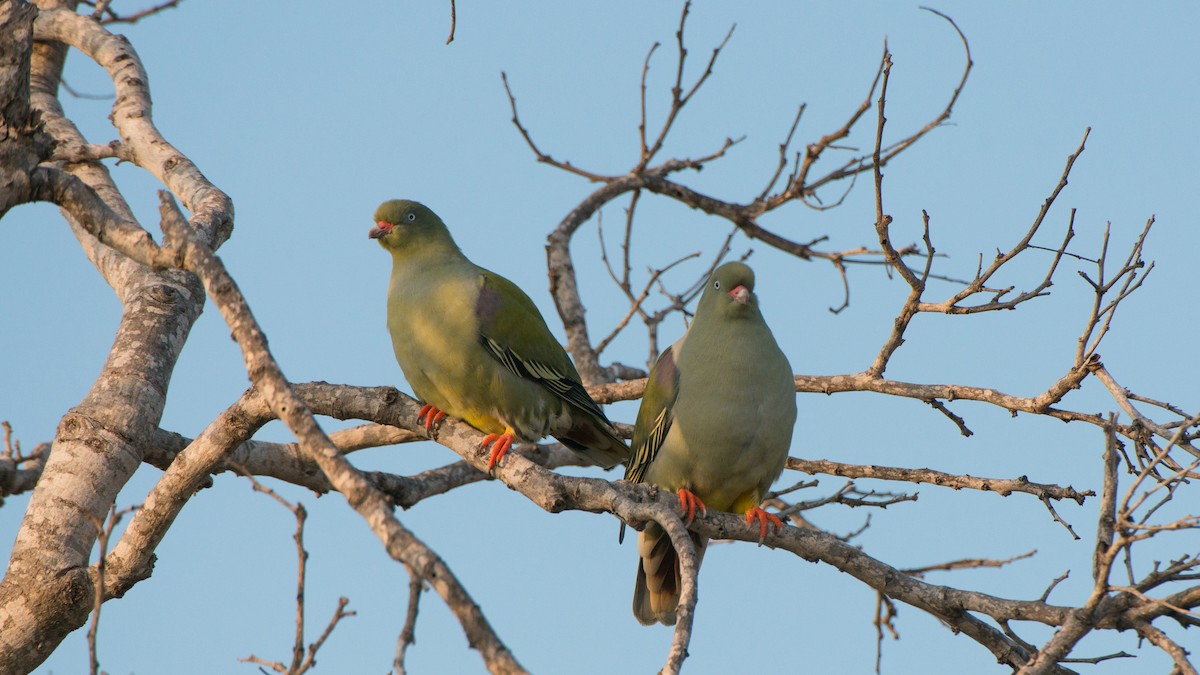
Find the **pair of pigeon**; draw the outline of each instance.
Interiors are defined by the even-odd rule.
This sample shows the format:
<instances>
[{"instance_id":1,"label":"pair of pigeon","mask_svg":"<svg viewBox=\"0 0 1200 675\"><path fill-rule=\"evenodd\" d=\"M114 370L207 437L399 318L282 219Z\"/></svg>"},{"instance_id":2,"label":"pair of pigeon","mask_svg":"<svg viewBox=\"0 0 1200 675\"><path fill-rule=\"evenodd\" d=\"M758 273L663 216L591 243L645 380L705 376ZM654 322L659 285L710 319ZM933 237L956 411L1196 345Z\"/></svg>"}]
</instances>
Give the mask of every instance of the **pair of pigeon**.
<instances>
[{"instance_id":1,"label":"pair of pigeon","mask_svg":"<svg viewBox=\"0 0 1200 675\"><path fill-rule=\"evenodd\" d=\"M535 442L549 434L604 469L626 461L626 481L651 483L678 493L688 521L706 507L745 515L747 523L781 527L780 519L759 507L764 494L783 470L797 413L792 369L759 312L752 269L735 261L718 267L708 281L686 334L661 354L649 377L635 424L631 449L617 436L605 414L584 389L579 374L530 298L510 281L470 262L456 245L443 221L431 209L411 200L391 200L378 207L370 233L392 257L387 319L397 361L418 398L425 404L418 419L430 429L448 413L487 434L482 447L490 448L489 469L503 457L514 441ZM678 556L664 530L651 521L639 535L639 563L633 603L634 614L642 624L675 624L680 588ZM707 540L693 533L698 554L702 556Z\"/></svg>"}]
</instances>

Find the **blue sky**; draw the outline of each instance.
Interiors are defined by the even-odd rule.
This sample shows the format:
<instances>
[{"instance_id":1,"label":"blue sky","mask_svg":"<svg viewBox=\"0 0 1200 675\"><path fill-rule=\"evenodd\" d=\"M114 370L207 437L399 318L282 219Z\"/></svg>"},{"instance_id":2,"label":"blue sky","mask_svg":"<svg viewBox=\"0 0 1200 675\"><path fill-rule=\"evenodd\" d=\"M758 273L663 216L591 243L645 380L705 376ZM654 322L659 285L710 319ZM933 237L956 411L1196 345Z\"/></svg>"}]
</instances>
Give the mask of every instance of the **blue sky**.
<instances>
[{"instance_id":1,"label":"blue sky","mask_svg":"<svg viewBox=\"0 0 1200 675\"><path fill-rule=\"evenodd\" d=\"M392 356L383 316L389 260L366 236L376 204L395 196L422 200L443 217L469 257L522 285L561 335L546 285L544 237L595 186L534 161L511 119L499 72L506 71L524 122L544 151L598 173L625 173L637 161L638 80L649 45L660 40L648 82L651 129L662 122L674 67L679 3L458 3L457 39L447 47L448 2L370 2L321 11L284 2L192 3L124 28L149 71L158 127L236 204L236 230L220 253L240 284L290 379L406 387ZM1023 234L1089 125L1089 143L1037 242L1054 246L1076 207L1076 253L1095 257L1107 222L1120 257L1152 214L1158 219L1144 256L1157 264L1145 286L1123 306L1099 353L1122 385L1193 411L1198 407L1190 356L1196 333L1195 159L1200 152L1192 37L1200 12L1193 3L982 3L954 0L937 4L968 36L976 66L950 121L885 169L885 203L898 243L919 240L922 208L929 212L940 273L960 277ZM913 4L856 2L701 3L688 21L689 79L736 21L737 27L710 80L683 113L662 157L707 155L729 137L746 137L727 157L684 182L716 197L745 203L762 189L798 105L807 103L796 148L838 127L866 95L886 36L893 55L886 138L908 134L941 111L963 68L962 46L948 24ZM616 520L584 513L547 514L497 483L485 482L422 503L398 516L447 560L524 666L536 672L647 672L663 666L671 632L637 625L629 611L636 556L633 545L616 546ZM103 610L100 658L109 673L254 672L236 657L285 658L291 641L294 556L291 515L238 479L222 477L190 502L160 548L154 576ZM0 409L26 447L51 439L60 416L82 398L102 364L121 310L53 208L31 205L9 213L0 265L3 369ZM828 566L738 544L714 546L705 560L689 672L871 672L874 666L873 592ZM1094 428L1020 416L979 404L951 404L976 433L967 440L944 417L919 402L866 394L800 395L794 456L1036 480L1098 490L1102 435ZM1079 604L1087 593L1094 505L1058 507L1085 540L1075 543L1035 499L924 488L918 501L875 511L858 545L899 568L968 557L1007 558L1036 548L1039 555L1006 568L931 575L933 581L1015 598L1037 598L1053 578L1071 570L1051 600ZM1091 298L1075 260L1065 263L1050 296L1011 312L968 317L918 316L887 372L896 379L993 387L1019 396L1039 393L1068 369ZM828 264L799 262L739 235L733 251L750 249L765 313L797 373L860 372L873 360L908 289L876 268L851 269L851 307L837 316L842 284ZM320 497L282 487L309 508L309 615L314 638L341 595L354 611L320 652L321 672L385 672L403 621L408 578L338 495ZM236 347L211 304L196 326L172 384L163 426L192 437L248 386ZM986 650L913 608L900 606L901 640L884 644L884 672L1006 672ZM728 225L661 199L646 197L638 209L634 274L694 251L713 255ZM828 235L831 251L873 244L874 200L864 179L840 208L821 213L794 204L763 218L763 224L796 241ZM409 672L475 672L483 668L436 594L425 594ZM593 338L606 334L627 309L599 262L595 221L573 243ZM424 443L362 452L352 458L360 467L408 473L456 460L445 447ZM1088 673L1166 672L1169 663L1125 634L1081 642L1080 657L1127 650L1140 658L1081 667ZM155 231L156 186L135 166L118 166L113 171L143 224ZM108 142L110 101L66 100L68 112L93 142ZM83 632L69 637L39 672L81 672L87 659ZM73 53L65 77L77 91L111 93L104 72ZM835 533L851 532L868 516L863 509L824 507L808 517ZM1040 280L1049 255L1030 252L998 281L1029 288ZM0 554L6 557L28 498L15 496L0 509ZM604 358L643 366L645 334L630 329ZM1065 403L1096 413L1116 406L1091 380ZM146 466L121 495L121 506L140 502L160 472ZM697 261L667 277L674 289L686 286L705 264ZM869 150L875 127L868 120L844 144ZM626 201L602 213L614 242ZM823 475L806 499L836 491L842 480ZM632 422L635 403L613 406L613 418ZM286 429L272 424L259 437L288 441ZM1041 643L1050 631L1022 625L1023 636ZM664 345L683 331L675 320L661 330ZM862 481L863 488L904 490L906 486ZM938 301L955 289L938 283L929 296Z\"/></svg>"}]
</instances>

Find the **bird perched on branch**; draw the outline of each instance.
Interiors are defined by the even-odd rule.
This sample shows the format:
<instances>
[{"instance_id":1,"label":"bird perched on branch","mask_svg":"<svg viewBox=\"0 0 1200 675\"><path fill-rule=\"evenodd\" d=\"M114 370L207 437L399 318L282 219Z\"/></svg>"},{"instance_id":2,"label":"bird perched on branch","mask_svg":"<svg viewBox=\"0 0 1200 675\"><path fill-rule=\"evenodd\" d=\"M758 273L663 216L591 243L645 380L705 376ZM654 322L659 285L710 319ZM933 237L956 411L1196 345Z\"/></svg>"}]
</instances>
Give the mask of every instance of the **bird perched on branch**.
<instances>
[{"instance_id":1,"label":"bird perched on branch","mask_svg":"<svg viewBox=\"0 0 1200 675\"><path fill-rule=\"evenodd\" d=\"M792 369L760 313L751 267L736 261L718 267L708 281L686 335L662 353L651 372L636 420L630 461L624 478L632 482L646 482L677 492L687 521L711 508L745 515L747 523L759 522L764 537L769 526L782 527L780 518L761 509L761 500L784 468L796 415L795 390ZM664 529L651 521L638 536L639 561L633 599L633 613L640 623L674 625L680 593L679 557ZM689 532L701 559L708 539Z\"/></svg>"},{"instance_id":2,"label":"bird perched on branch","mask_svg":"<svg viewBox=\"0 0 1200 675\"><path fill-rule=\"evenodd\" d=\"M609 420L583 387L578 372L530 298L509 280L472 263L459 249L442 220L426 206L409 200L389 200L378 207L369 235L391 254L393 265L389 287L387 320L396 358L416 396L425 404L418 418L430 430L447 414L461 419L486 434L482 447L490 447L489 470L502 458L515 441L534 442L550 434L598 466L610 468L628 458L629 448L615 433Z\"/></svg>"}]
</instances>

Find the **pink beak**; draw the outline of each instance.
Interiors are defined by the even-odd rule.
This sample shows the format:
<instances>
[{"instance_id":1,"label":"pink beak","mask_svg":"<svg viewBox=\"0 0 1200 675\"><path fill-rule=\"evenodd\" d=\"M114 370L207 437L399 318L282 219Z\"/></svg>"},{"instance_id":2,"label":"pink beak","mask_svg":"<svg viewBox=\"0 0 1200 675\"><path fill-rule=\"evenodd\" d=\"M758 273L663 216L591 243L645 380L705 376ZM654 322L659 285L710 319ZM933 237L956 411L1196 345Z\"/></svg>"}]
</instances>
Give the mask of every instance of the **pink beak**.
<instances>
[{"instance_id":1,"label":"pink beak","mask_svg":"<svg viewBox=\"0 0 1200 675\"><path fill-rule=\"evenodd\" d=\"M745 304L749 301L750 291L744 286L738 285L728 293L734 301L740 304Z\"/></svg>"},{"instance_id":2,"label":"pink beak","mask_svg":"<svg viewBox=\"0 0 1200 675\"><path fill-rule=\"evenodd\" d=\"M381 221L369 231L369 238L373 239L377 239L386 235L393 228L392 224L382 221Z\"/></svg>"}]
</instances>

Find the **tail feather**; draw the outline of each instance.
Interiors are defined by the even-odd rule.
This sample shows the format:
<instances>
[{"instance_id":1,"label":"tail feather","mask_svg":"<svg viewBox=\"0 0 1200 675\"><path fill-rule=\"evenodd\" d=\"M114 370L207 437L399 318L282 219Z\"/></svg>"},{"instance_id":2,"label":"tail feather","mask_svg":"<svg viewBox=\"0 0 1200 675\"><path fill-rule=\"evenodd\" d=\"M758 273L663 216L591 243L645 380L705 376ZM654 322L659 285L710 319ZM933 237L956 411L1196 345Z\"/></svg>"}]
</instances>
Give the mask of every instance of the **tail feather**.
<instances>
[{"instance_id":1,"label":"tail feather","mask_svg":"<svg viewBox=\"0 0 1200 675\"><path fill-rule=\"evenodd\" d=\"M594 464L609 469L629 459L630 451L628 445L616 435L614 431L599 421L577 415L575 422L567 432L557 437L564 445L585 457Z\"/></svg>"},{"instance_id":2,"label":"tail feather","mask_svg":"<svg viewBox=\"0 0 1200 675\"><path fill-rule=\"evenodd\" d=\"M632 604L635 617L642 625L651 625L657 622L666 625L674 625L677 619L676 612L680 597L681 579L678 555L665 531L655 523L650 523L638 537L639 561ZM688 532L698 553L698 558L702 560L708 538L692 532Z\"/></svg>"}]
</instances>

